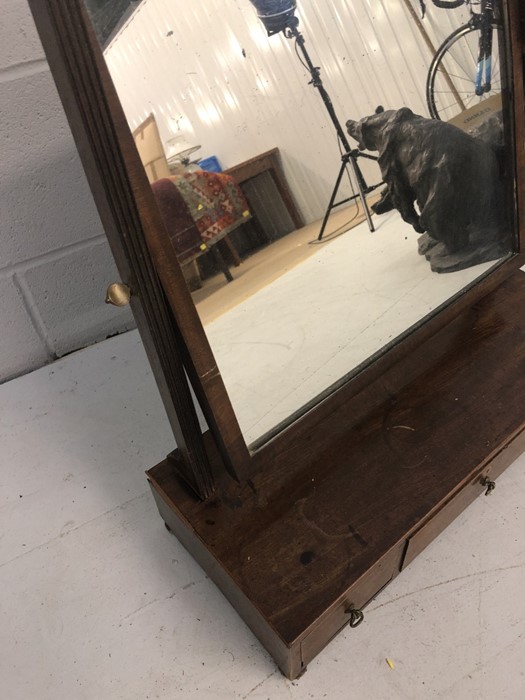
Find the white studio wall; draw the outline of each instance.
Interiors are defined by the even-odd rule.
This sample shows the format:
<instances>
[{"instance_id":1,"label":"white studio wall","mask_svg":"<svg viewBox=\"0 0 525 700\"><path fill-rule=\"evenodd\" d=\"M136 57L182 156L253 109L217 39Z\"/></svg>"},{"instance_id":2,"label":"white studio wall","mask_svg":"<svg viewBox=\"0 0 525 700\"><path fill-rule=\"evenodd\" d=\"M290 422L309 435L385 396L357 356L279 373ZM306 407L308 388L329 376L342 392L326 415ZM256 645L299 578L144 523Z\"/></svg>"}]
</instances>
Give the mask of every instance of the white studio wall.
<instances>
[{"instance_id":1,"label":"white studio wall","mask_svg":"<svg viewBox=\"0 0 525 700\"><path fill-rule=\"evenodd\" d=\"M3 3L0 27L0 129L2 133L2 159L0 167L0 195L2 204L0 222L0 382L44 365L60 356L134 326L134 322L129 309L119 310L104 303L105 288L118 277L84 173L29 10L25 0L10 0Z\"/></svg>"},{"instance_id":2,"label":"white studio wall","mask_svg":"<svg viewBox=\"0 0 525 700\"><path fill-rule=\"evenodd\" d=\"M307 223L323 216L339 168L340 156L335 132L318 92L308 84L310 77L294 54L293 43L281 35L268 38L249 0L192 2L185 0L145 0L106 48L105 55L132 130L154 112L164 143L180 130L191 141L201 144L200 158L216 154L224 167L230 167L276 146L281 150L285 173ZM321 75L342 123L371 114L380 103L387 109L406 105L427 116L424 91L431 54L403 0L300 0L296 14L314 63L322 68ZM469 15L464 10L444 11L429 4L423 25L435 47ZM358 161L370 185L378 180L378 167L363 159ZM418 0L410 0L417 15L421 14Z\"/></svg>"}]
</instances>

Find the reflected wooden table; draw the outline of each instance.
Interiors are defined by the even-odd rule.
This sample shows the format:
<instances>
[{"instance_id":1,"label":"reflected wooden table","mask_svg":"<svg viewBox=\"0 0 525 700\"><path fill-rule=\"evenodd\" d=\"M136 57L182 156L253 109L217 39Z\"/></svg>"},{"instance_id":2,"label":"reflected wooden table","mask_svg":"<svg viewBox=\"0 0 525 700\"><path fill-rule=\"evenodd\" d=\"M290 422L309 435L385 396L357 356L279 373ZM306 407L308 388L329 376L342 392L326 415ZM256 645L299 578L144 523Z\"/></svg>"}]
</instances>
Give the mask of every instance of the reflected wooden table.
<instances>
[{"instance_id":1,"label":"reflected wooden table","mask_svg":"<svg viewBox=\"0 0 525 700\"><path fill-rule=\"evenodd\" d=\"M264 173L268 173L271 177L286 209L295 227L300 229L304 224L304 220L295 202L284 173L281 162L279 148L274 148L270 150L232 167L224 170L224 173L232 176L239 185ZM254 223L260 227L256 214L252 211L255 220Z\"/></svg>"}]
</instances>

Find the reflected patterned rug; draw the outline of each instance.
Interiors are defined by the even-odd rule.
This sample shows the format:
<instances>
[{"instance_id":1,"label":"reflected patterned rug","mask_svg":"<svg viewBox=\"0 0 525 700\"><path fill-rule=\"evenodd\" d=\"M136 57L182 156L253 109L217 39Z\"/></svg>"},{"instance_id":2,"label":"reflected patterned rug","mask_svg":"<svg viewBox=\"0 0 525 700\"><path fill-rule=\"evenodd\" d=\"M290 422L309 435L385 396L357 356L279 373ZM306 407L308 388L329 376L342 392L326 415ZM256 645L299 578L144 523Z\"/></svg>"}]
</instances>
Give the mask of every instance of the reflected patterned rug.
<instances>
[{"instance_id":1,"label":"reflected patterned rug","mask_svg":"<svg viewBox=\"0 0 525 700\"><path fill-rule=\"evenodd\" d=\"M250 216L249 207L243 192L231 176L220 173L215 173L204 171L195 171L174 175L169 178L175 185L182 196L201 235L202 242L206 243L218 237L229 233Z\"/></svg>"}]
</instances>

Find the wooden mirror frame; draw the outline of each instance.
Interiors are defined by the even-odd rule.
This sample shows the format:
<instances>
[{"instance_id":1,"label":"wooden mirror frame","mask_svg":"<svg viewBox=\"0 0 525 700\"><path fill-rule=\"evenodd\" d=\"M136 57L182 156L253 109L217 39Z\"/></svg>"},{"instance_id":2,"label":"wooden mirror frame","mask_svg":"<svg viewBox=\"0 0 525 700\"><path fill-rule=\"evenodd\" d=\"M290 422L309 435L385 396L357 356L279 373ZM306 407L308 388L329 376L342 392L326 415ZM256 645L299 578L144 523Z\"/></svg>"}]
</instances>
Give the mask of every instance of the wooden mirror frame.
<instances>
[{"instance_id":1,"label":"wooden mirror frame","mask_svg":"<svg viewBox=\"0 0 525 700\"><path fill-rule=\"evenodd\" d=\"M492 491L494 479L525 447L525 323L519 310L525 307L525 256L518 251L416 329L408 331L398 343L273 437L251 451L246 445L202 326L166 234L119 101L81 0L28 0L123 282L130 286L133 311L172 426L177 449L147 474L163 519L234 605L289 678L296 678L343 625L359 623L362 608L479 494ZM520 0L506 0L512 74L508 98L512 103L519 251L525 239L524 8ZM204 412L210 430L202 435L187 377Z\"/></svg>"}]
</instances>

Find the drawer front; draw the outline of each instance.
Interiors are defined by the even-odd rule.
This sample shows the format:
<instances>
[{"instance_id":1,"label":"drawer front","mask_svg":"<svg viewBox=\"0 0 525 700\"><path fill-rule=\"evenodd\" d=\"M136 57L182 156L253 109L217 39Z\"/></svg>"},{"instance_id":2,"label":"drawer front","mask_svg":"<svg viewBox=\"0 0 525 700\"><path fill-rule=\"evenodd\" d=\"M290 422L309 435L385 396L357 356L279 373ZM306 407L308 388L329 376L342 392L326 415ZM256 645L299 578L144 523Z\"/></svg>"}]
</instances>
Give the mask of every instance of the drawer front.
<instances>
[{"instance_id":1,"label":"drawer front","mask_svg":"<svg viewBox=\"0 0 525 700\"><path fill-rule=\"evenodd\" d=\"M412 535L407 540L407 546L402 563L401 570L407 566L466 508L479 496L484 495L487 491L487 486L482 483L487 479L494 483L496 478L503 473L508 466L525 450L525 430L516 435L501 451L497 453L487 465L477 471L467 484L454 496L433 516Z\"/></svg>"},{"instance_id":2,"label":"drawer front","mask_svg":"<svg viewBox=\"0 0 525 700\"><path fill-rule=\"evenodd\" d=\"M487 492L487 485L483 485L484 479L491 479L491 468L489 467L480 471L454 496L433 516L412 535L408 538L406 550L401 566L401 571L407 566L457 517L477 498Z\"/></svg>"},{"instance_id":3,"label":"drawer front","mask_svg":"<svg viewBox=\"0 0 525 700\"><path fill-rule=\"evenodd\" d=\"M304 667L326 646L331 639L350 622L349 608L361 609L375 597L392 579L399 569L399 564L402 552L402 546L398 546L385 555L356 583L351 587L337 604L317 621L312 629L301 642L301 660Z\"/></svg>"}]
</instances>

